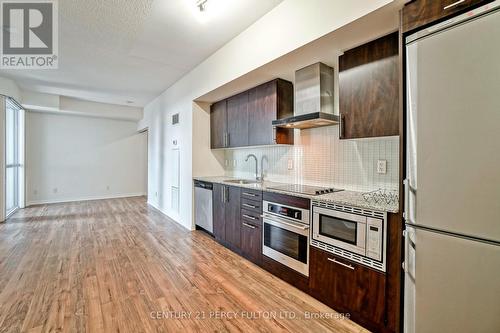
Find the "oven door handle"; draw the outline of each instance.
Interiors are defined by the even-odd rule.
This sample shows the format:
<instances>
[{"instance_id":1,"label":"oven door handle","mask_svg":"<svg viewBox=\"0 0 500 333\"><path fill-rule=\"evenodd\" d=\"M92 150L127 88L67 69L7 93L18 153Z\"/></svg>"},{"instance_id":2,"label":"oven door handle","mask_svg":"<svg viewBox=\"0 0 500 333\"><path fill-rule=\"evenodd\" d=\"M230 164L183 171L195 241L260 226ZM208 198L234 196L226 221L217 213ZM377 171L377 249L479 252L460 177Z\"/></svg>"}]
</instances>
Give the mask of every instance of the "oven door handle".
<instances>
[{"instance_id":1,"label":"oven door handle","mask_svg":"<svg viewBox=\"0 0 500 333\"><path fill-rule=\"evenodd\" d=\"M286 221L279 219L281 220L271 218L269 215L264 215L266 214L260 216L264 219L266 219L272 221L276 223L280 223L300 230L308 230L310 227L308 225L304 225L296 223Z\"/></svg>"}]
</instances>

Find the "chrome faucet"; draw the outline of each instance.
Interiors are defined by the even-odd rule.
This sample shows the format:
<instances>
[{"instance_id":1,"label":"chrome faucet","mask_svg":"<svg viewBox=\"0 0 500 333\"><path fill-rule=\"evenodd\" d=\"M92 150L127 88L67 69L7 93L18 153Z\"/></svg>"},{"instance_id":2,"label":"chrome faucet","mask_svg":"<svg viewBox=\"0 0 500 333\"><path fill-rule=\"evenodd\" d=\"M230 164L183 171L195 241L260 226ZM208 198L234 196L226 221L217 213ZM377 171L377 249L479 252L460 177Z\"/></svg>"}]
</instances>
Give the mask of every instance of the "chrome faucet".
<instances>
[{"instance_id":1,"label":"chrome faucet","mask_svg":"<svg viewBox=\"0 0 500 333\"><path fill-rule=\"evenodd\" d=\"M264 169L263 164L265 159L268 163L269 162L267 156L265 155L264 154L261 158L261 172L260 181L263 182L264 180Z\"/></svg>"},{"instance_id":2,"label":"chrome faucet","mask_svg":"<svg viewBox=\"0 0 500 333\"><path fill-rule=\"evenodd\" d=\"M255 176L256 180L261 180L259 179L258 170L258 161L257 157L253 154L249 154L248 156L247 154L247 158L246 156L245 162L248 162L249 158L252 157L254 158L255 162Z\"/></svg>"}]
</instances>

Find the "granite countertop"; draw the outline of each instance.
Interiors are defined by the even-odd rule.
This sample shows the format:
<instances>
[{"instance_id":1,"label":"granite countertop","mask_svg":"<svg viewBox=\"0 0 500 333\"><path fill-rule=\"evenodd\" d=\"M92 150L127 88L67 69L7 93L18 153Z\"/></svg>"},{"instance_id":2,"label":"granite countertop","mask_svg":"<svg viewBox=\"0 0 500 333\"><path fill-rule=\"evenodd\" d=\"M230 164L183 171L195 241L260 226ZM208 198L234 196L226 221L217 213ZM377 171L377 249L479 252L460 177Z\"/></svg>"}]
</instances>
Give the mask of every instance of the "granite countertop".
<instances>
[{"instance_id":1,"label":"granite countertop","mask_svg":"<svg viewBox=\"0 0 500 333\"><path fill-rule=\"evenodd\" d=\"M247 184L231 183L226 181L236 179L236 178L225 176L216 176L212 177L193 177L196 180L233 186L278 193L307 198L316 201L349 206L363 209L367 209L384 212L395 213L399 211L399 203L388 204L383 202L381 203L370 202L365 200L363 196L364 192L352 191L347 190L321 195L311 195L295 193L273 189L272 187L279 185L283 185L283 183L265 181L261 183Z\"/></svg>"}]
</instances>

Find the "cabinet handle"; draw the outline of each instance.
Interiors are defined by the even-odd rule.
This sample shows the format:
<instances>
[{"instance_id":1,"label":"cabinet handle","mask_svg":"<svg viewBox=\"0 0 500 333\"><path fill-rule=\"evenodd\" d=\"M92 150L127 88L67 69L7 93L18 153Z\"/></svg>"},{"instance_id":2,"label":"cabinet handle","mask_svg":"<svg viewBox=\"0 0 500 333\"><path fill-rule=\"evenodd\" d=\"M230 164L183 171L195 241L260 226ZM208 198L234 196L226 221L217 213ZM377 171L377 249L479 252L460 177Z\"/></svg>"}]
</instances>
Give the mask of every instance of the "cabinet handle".
<instances>
[{"instance_id":1,"label":"cabinet handle","mask_svg":"<svg viewBox=\"0 0 500 333\"><path fill-rule=\"evenodd\" d=\"M349 269L354 270L355 268L351 265L345 264L336 260L337 259L327 258L327 260L339 265L340 265Z\"/></svg>"},{"instance_id":2,"label":"cabinet handle","mask_svg":"<svg viewBox=\"0 0 500 333\"><path fill-rule=\"evenodd\" d=\"M228 133L226 132L224 133L223 142L224 140L223 145L224 147L228 147Z\"/></svg>"},{"instance_id":3,"label":"cabinet handle","mask_svg":"<svg viewBox=\"0 0 500 333\"><path fill-rule=\"evenodd\" d=\"M461 0L457 1L444 7L443 6L443 10L446 10L456 6L466 1L464 0Z\"/></svg>"},{"instance_id":4,"label":"cabinet handle","mask_svg":"<svg viewBox=\"0 0 500 333\"><path fill-rule=\"evenodd\" d=\"M249 219L253 220L257 220L257 218L252 216L246 215L248 214L243 214L242 216Z\"/></svg>"},{"instance_id":5,"label":"cabinet handle","mask_svg":"<svg viewBox=\"0 0 500 333\"><path fill-rule=\"evenodd\" d=\"M256 227L252 225L246 223L242 223L243 225L247 227L252 229L256 229Z\"/></svg>"},{"instance_id":6,"label":"cabinet handle","mask_svg":"<svg viewBox=\"0 0 500 333\"><path fill-rule=\"evenodd\" d=\"M344 126L343 121L344 123L344 115L342 114L340 114L339 131L339 136L341 140L344 136Z\"/></svg>"},{"instance_id":7,"label":"cabinet handle","mask_svg":"<svg viewBox=\"0 0 500 333\"><path fill-rule=\"evenodd\" d=\"M272 130L272 140L275 144L277 141L277 128L274 126Z\"/></svg>"},{"instance_id":8,"label":"cabinet handle","mask_svg":"<svg viewBox=\"0 0 500 333\"><path fill-rule=\"evenodd\" d=\"M242 195L253 197L257 197L257 195L251 193L243 192L242 191Z\"/></svg>"},{"instance_id":9,"label":"cabinet handle","mask_svg":"<svg viewBox=\"0 0 500 333\"><path fill-rule=\"evenodd\" d=\"M225 187L223 186L222 185L221 198L222 203L225 203Z\"/></svg>"},{"instance_id":10,"label":"cabinet handle","mask_svg":"<svg viewBox=\"0 0 500 333\"><path fill-rule=\"evenodd\" d=\"M242 206L255 209L256 208L258 207L253 205L252 205L244 203L243 205L242 203Z\"/></svg>"},{"instance_id":11,"label":"cabinet handle","mask_svg":"<svg viewBox=\"0 0 500 333\"><path fill-rule=\"evenodd\" d=\"M227 146L225 147L229 147L230 145L230 133L227 133Z\"/></svg>"}]
</instances>

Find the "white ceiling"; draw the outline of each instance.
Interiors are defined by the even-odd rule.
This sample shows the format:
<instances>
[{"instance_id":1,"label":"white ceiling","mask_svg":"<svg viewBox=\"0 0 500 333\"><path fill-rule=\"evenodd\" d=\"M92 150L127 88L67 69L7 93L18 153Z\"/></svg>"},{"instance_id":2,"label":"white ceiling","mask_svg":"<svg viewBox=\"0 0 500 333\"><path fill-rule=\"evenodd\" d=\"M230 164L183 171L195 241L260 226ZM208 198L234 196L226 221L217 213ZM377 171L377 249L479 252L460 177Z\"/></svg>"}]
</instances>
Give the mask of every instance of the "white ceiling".
<instances>
[{"instance_id":1,"label":"white ceiling","mask_svg":"<svg viewBox=\"0 0 500 333\"><path fill-rule=\"evenodd\" d=\"M143 106L150 101L218 49L284 0L208 0L206 13L201 14L196 7L196 0L65 0L59 2L59 70L0 70L0 75L14 79L22 89L67 96L94 101L118 104L124 104L128 101L133 101L133 106Z\"/></svg>"}]
</instances>

